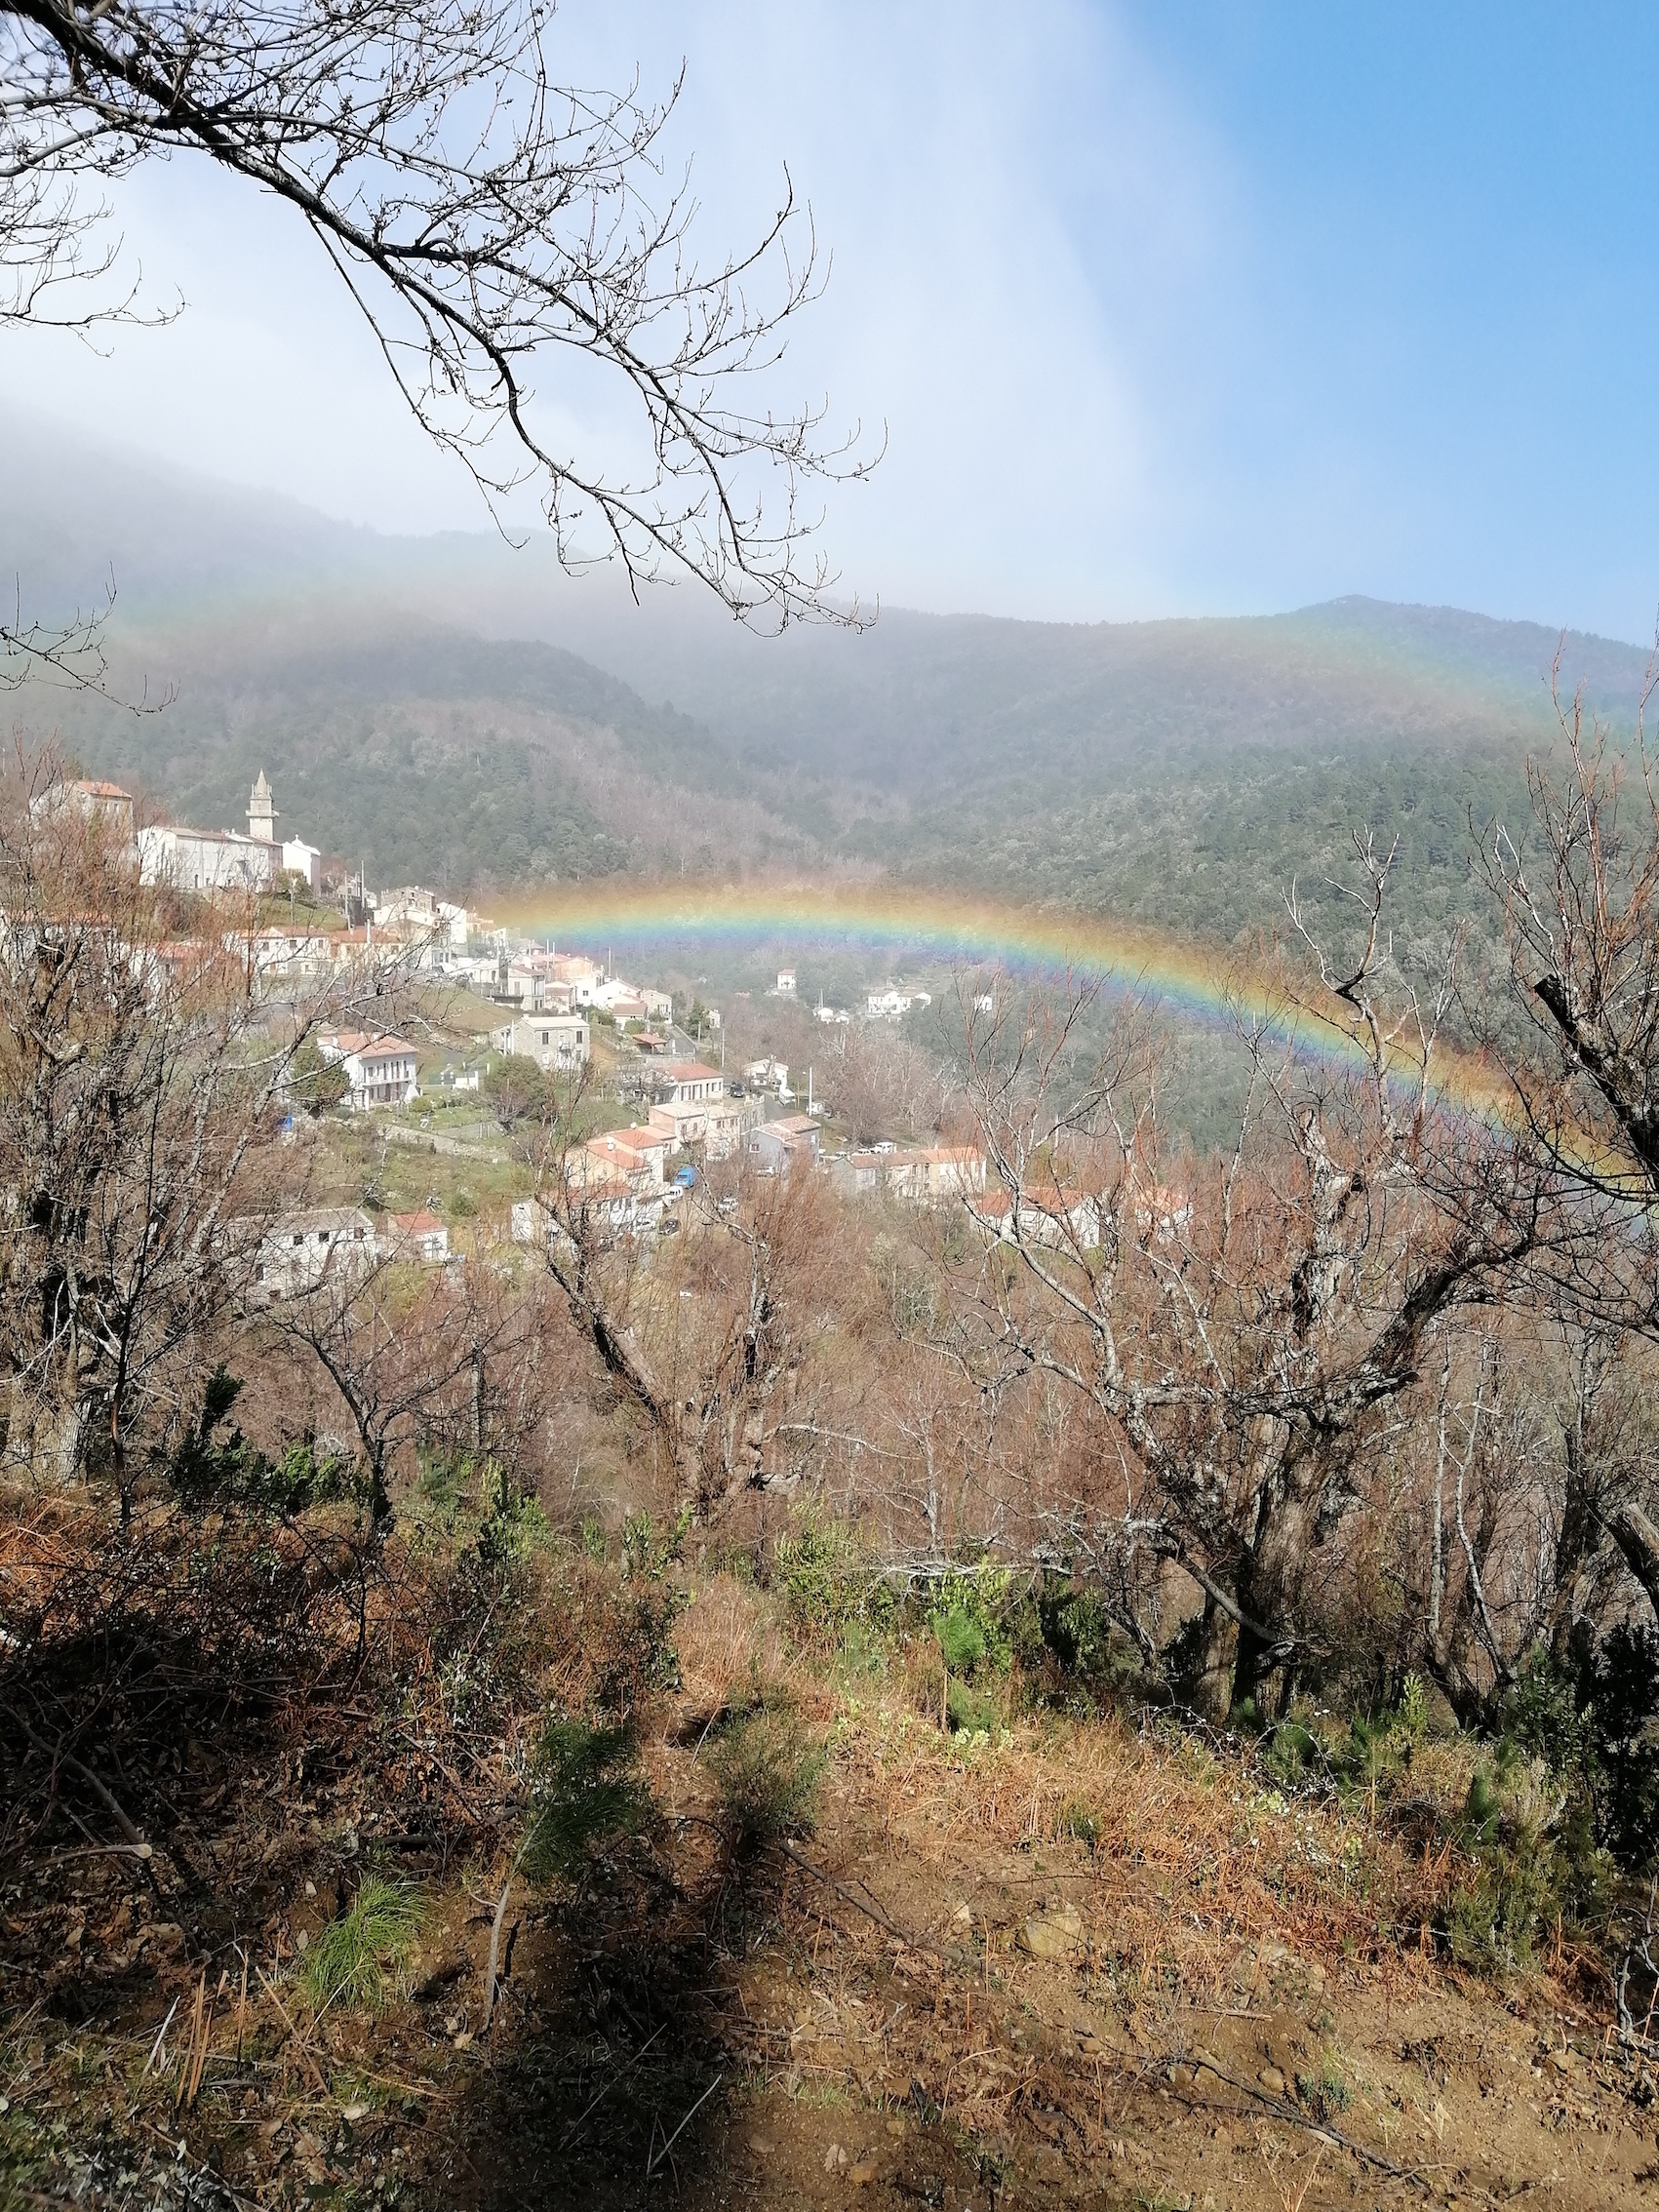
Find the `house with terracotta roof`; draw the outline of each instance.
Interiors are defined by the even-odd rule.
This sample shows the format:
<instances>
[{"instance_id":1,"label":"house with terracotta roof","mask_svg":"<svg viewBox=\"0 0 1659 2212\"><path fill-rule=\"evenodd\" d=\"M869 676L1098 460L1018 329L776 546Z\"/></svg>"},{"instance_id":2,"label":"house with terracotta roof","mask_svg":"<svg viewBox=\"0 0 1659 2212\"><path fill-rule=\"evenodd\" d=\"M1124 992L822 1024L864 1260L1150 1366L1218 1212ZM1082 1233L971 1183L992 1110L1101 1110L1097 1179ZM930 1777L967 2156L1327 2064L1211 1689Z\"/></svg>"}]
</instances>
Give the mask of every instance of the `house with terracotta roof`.
<instances>
[{"instance_id":1,"label":"house with terracotta roof","mask_svg":"<svg viewBox=\"0 0 1659 2212\"><path fill-rule=\"evenodd\" d=\"M986 1182L986 1157L971 1147L943 1147L917 1149L885 1148L836 1153L827 1164L838 1186L849 1195L866 1196L880 1194L920 1204L936 1205L984 1191Z\"/></svg>"},{"instance_id":2,"label":"house with terracotta roof","mask_svg":"<svg viewBox=\"0 0 1659 2212\"><path fill-rule=\"evenodd\" d=\"M101 820L107 829L125 841L133 838L135 825L135 804L132 794L113 782L89 779L73 779L63 787L73 805L90 817Z\"/></svg>"},{"instance_id":3,"label":"house with terracotta roof","mask_svg":"<svg viewBox=\"0 0 1659 2212\"><path fill-rule=\"evenodd\" d=\"M1137 1184L1134 1189L1133 1207L1137 1231L1144 1237L1150 1234L1163 1244L1170 1244L1185 1231L1192 1219L1193 1207L1190 1196L1184 1191L1158 1184Z\"/></svg>"},{"instance_id":4,"label":"house with terracotta roof","mask_svg":"<svg viewBox=\"0 0 1659 2212\"><path fill-rule=\"evenodd\" d=\"M411 1104L417 1094L415 1047L402 1039L381 1033L325 1031L318 1035L318 1047L326 1061L343 1066L348 1086L347 1102L353 1111Z\"/></svg>"},{"instance_id":5,"label":"house with terracotta roof","mask_svg":"<svg viewBox=\"0 0 1659 2212\"><path fill-rule=\"evenodd\" d=\"M1035 1248L1080 1252L1098 1248L1111 1214L1100 1197L1049 1186L1042 1190L1024 1189L1015 1196L1005 1188L967 1197L970 1216L989 1239Z\"/></svg>"},{"instance_id":6,"label":"house with terracotta roof","mask_svg":"<svg viewBox=\"0 0 1659 2212\"><path fill-rule=\"evenodd\" d=\"M720 1071L697 1061L666 1062L653 1076L653 1086L658 1104L673 1106L703 1103L724 1098L726 1094L726 1082Z\"/></svg>"},{"instance_id":7,"label":"house with terracotta roof","mask_svg":"<svg viewBox=\"0 0 1659 2212\"><path fill-rule=\"evenodd\" d=\"M985 1155L974 1147L945 1147L927 1148L917 1155L921 1189L919 1195L935 1202L986 1190L987 1163Z\"/></svg>"},{"instance_id":8,"label":"house with terracotta roof","mask_svg":"<svg viewBox=\"0 0 1659 2212\"><path fill-rule=\"evenodd\" d=\"M257 978L285 981L325 972L330 963L330 931L292 925L273 925L249 931L232 933L225 941L232 951L249 962Z\"/></svg>"},{"instance_id":9,"label":"house with terracotta roof","mask_svg":"<svg viewBox=\"0 0 1659 2212\"><path fill-rule=\"evenodd\" d=\"M745 1118L742 1105L724 1096L723 1083L718 1093L705 1099L665 1102L652 1107L649 1118L650 1126L669 1137L675 1148L702 1148L711 1159L729 1158L739 1144Z\"/></svg>"},{"instance_id":10,"label":"house with terracotta roof","mask_svg":"<svg viewBox=\"0 0 1659 2212\"><path fill-rule=\"evenodd\" d=\"M427 1210L417 1210L410 1213L391 1215L388 1243L393 1253L399 1256L417 1258L423 1265L443 1264L450 1256L448 1228L439 1217Z\"/></svg>"},{"instance_id":11,"label":"house with terracotta roof","mask_svg":"<svg viewBox=\"0 0 1659 2212\"><path fill-rule=\"evenodd\" d=\"M822 1138L821 1125L812 1117L805 1114L779 1116L750 1128L748 1143L750 1153L763 1173L789 1172L799 1165L815 1165L820 1158Z\"/></svg>"},{"instance_id":12,"label":"house with terracotta roof","mask_svg":"<svg viewBox=\"0 0 1659 2212\"><path fill-rule=\"evenodd\" d=\"M660 1127L637 1126L606 1132L588 1141L582 1151L600 1173L623 1178L636 1188L663 1185L667 1159L674 1141L668 1132Z\"/></svg>"}]
</instances>

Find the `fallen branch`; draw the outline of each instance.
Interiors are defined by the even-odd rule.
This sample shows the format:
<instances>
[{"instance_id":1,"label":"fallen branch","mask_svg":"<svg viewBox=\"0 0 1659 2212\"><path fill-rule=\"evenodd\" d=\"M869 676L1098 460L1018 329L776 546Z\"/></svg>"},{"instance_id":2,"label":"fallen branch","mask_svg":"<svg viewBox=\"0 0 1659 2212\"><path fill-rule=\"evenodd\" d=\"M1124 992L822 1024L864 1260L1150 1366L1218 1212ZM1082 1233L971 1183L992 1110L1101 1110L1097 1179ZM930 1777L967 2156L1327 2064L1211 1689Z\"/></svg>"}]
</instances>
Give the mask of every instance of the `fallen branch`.
<instances>
[{"instance_id":1,"label":"fallen branch","mask_svg":"<svg viewBox=\"0 0 1659 2212\"><path fill-rule=\"evenodd\" d=\"M684 2115L672 2134L666 2138L659 2151L653 2149L648 2155L646 2173L648 2180L667 2157L673 2143L724 2079L724 2070L721 2071Z\"/></svg>"},{"instance_id":2,"label":"fallen branch","mask_svg":"<svg viewBox=\"0 0 1659 2212\"><path fill-rule=\"evenodd\" d=\"M819 1882L895 1937L908 1948L932 1958L942 1966L946 1963L941 1954L930 1946L915 1938L891 1918L874 1902L861 1899L847 1885L821 1869L797 1848L777 1837L774 1842L776 1848Z\"/></svg>"},{"instance_id":3,"label":"fallen branch","mask_svg":"<svg viewBox=\"0 0 1659 2212\"><path fill-rule=\"evenodd\" d=\"M660 2034L667 2024L665 2020L639 2048L625 2067L618 2072L611 2074L561 2141L559 2148L561 2153L570 2147L592 2113L614 2086L626 2077Z\"/></svg>"},{"instance_id":4,"label":"fallen branch","mask_svg":"<svg viewBox=\"0 0 1659 2212\"><path fill-rule=\"evenodd\" d=\"M1395 2179L1409 2180L1414 2178L1409 2172L1324 2123L1314 2121L1294 2108L1254 2084L1232 2077L1207 2057L1195 2054L1189 2062L1195 2068L1207 2072L1236 2091L1264 2104L1274 2115L1333 2144Z\"/></svg>"},{"instance_id":5,"label":"fallen branch","mask_svg":"<svg viewBox=\"0 0 1659 2212\"><path fill-rule=\"evenodd\" d=\"M490 2030L495 2003L497 1981L497 1969L502 1925L512 1887L513 1876L510 1872L494 1908L486 1983L486 2001L482 2032L487 2034Z\"/></svg>"},{"instance_id":6,"label":"fallen branch","mask_svg":"<svg viewBox=\"0 0 1659 2212\"><path fill-rule=\"evenodd\" d=\"M139 2077L141 2082L147 2075L163 2046L166 2034L181 1999L176 1995L157 2034Z\"/></svg>"},{"instance_id":7,"label":"fallen branch","mask_svg":"<svg viewBox=\"0 0 1659 2212\"><path fill-rule=\"evenodd\" d=\"M53 1853L48 1863L56 1865L94 1856L110 1855L124 1855L146 1863L154 1857L154 1848L147 1840L135 1843L91 1844Z\"/></svg>"},{"instance_id":8,"label":"fallen branch","mask_svg":"<svg viewBox=\"0 0 1659 2212\"><path fill-rule=\"evenodd\" d=\"M25 1721L20 1721L23 1731L31 1743L49 1758L59 1761L73 1770L90 1786L113 1816L130 1845L137 1846L146 1844L142 1835L99 1776L73 1754L61 1746L54 1747L45 1742Z\"/></svg>"}]
</instances>

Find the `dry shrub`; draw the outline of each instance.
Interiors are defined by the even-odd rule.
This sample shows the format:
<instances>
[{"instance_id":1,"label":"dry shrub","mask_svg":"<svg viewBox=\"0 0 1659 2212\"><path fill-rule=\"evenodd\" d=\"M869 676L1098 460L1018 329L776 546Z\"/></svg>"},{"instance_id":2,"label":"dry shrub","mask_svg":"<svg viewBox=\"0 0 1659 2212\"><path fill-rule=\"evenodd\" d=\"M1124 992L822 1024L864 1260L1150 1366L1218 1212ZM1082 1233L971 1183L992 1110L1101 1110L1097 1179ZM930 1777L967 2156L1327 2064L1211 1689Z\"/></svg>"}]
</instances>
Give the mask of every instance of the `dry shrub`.
<instances>
[{"instance_id":1,"label":"dry shrub","mask_svg":"<svg viewBox=\"0 0 1659 2212\"><path fill-rule=\"evenodd\" d=\"M624 1578L614 1566L575 1552L547 1564L549 1651L542 1686L548 1701L563 1711L637 1718L680 1686L679 1638L689 1596L684 1585L671 1576Z\"/></svg>"},{"instance_id":2,"label":"dry shrub","mask_svg":"<svg viewBox=\"0 0 1659 2212\"><path fill-rule=\"evenodd\" d=\"M742 1855L790 1834L811 1830L817 1795L827 1764L827 1753L796 1711L774 1698L736 1715L710 1749L708 1763L719 1791L722 1811L732 1847Z\"/></svg>"},{"instance_id":3,"label":"dry shrub","mask_svg":"<svg viewBox=\"0 0 1659 2212\"><path fill-rule=\"evenodd\" d=\"M945 1868L991 1844L1012 1849L1034 1841L1074 1850L1097 1944L1143 1971L1176 1969L1186 1983L1221 1989L1244 1947L1273 1935L1311 1962L1397 1960L1416 1955L1420 1927L1442 1914L1455 1870L1417 1859L1359 1816L1329 1806L1290 1803L1263 1792L1245 1755L1211 1752L1193 1739L1135 1729L1115 1719L1069 1724L1042 1744L1026 1733L1007 1747L963 1757L942 1737L904 1717L900 1721L849 1722L840 1741L844 1764L883 1800L891 1826L920 1858ZM891 1787L901 1764L905 1789Z\"/></svg>"},{"instance_id":4,"label":"dry shrub","mask_svg":"<svg viewBox=\"0 0 1659 2212\"><path fill-rule=\"evenodd\" d=\"M786 1683L797 1702L816 1702L824 1696L821 1683L791 1657L773 1604L761 1593L723 1573L699 1582L692 1601L678 1626L677 1636L684 1688L693 1711L718 1713L757 1680Z\"/></svg>"}]
</instances>

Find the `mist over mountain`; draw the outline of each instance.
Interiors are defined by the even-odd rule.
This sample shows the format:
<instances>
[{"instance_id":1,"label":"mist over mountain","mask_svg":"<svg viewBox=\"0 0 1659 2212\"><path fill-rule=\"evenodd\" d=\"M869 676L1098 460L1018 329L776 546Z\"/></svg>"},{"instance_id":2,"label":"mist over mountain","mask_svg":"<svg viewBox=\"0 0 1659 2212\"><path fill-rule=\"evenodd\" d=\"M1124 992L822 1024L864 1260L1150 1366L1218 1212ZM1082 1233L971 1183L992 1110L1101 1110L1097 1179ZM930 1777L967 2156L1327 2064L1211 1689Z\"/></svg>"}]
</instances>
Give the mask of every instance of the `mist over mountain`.
<instances>
[{"instance_id":1,"label":"mist over mountain","mask_svg":"<svg viewBox=\"0 0 1659 2212\"><path fill-rule=\"evenodd\" d=\"M1226 936L1270 917L1284 880L1334 869L1356 822L1401 840L1403 880L1427 927L1448 919L1461 893L1470 820L1523 808L1522 759L1551 740L1550 662L1617 727L1629 727L1647 655L1635 646L1463 612L1349 598L1279 616L1078 625L885 610L866 627L751 636L689 586L647 590L637 606L613 573L565 577L539 539L519 549L489 533L399 540L337 523L282 497L192 477L33 417L10 416L0 437L0 561L26 618L96 604L112 577L111 680L130 696L178 688L165 714L135 718L81 695L30 687L19 705L37 734L53 728L89 767L140 783L159 804L208 822L238 820L256 769L271 771L286 819L383 880L412 876L481 890L579 874L849 865L1121 911L1202 934Z\"/></svg>"}]
</instances>

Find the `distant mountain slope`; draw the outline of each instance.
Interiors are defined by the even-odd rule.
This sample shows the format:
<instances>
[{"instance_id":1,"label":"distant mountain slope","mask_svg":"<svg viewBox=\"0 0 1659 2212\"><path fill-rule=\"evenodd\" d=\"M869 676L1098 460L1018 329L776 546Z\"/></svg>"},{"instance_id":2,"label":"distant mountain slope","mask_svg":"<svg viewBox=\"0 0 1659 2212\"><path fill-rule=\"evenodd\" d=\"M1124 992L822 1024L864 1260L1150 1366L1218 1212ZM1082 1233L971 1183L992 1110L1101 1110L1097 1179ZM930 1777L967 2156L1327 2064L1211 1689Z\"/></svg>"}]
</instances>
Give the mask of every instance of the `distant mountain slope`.
<instances>
[{"instance_id":1,"label":"distant mountain slope","mask_svg":"<svg viewBox=\"0 0 1659 2212\"><path fill-rule=\"evenodd\" d=\"M82 695L57 693L54 718L62 744L91 770L129 781L182 817L206 826L240 825L251 780L261 766L272 775L284 827L367 869L371 882L415 880L485 892L538 880L746 861L811 864L819 846L764 801L760 778L712 733L670 709L651 707L621 683L560 649L534 643L497 644L375 604L314 609L286 599L254 619L203 629L120 630L111 663L111 685L129 698L171 679L178 695L162 713L138 717Z\"/></svg>"},{"instance_id":2,"label":"distant mountain slope","mask_svg":"<svg viewBox=\"0 0 1659 2212\"><path fill-rule=\"evenodd\" d=\"M1009 775L1051 774L1096 782L1243 746L1298 751L1310 757L1396 746L1500 747L1545 738L1550 724L1545 680L1559 638L1538 625L1499 622L1450 610L1391 607L1356 598L1278 616L1069 626L888 610L862 637L809 630L763 642L694 621L676 605L657 622L614 612L585 621L581 651L651 695L664 695L740 741L758 736L832 779L872 782L905 803L936 804L945 785L959 790ZM1585 679L1594 703L1628 719L1639 687L1646 655L1624 644L1575 635L1564 641L1566 685Z\"/></svg>"},{"instance_id":3,"label":"distant mountain slope","mask_svg":"<svg viewBox=\"0 0 1659 2212\"><path fill-rule=\"evenodd\" d=\"M518 552L486 535L398 541L335 524L293 503L190 478L135 455L101 454L57 426L0 421L0 570L20 576L26 610L88 600L113 566L121 597L112 634L118 682L179 685L168 713L137 722L76 698L35 699L91 767L141 779L167 806L208 821L238 820L254 770L270 770L288 821L385 879L411 875L483 889L573 874L849 865L1123 911L1198 933L1229 935L1273 918L1285 881L1341 871L1353 824L1401 840L1401 873L1425 928L1449 920L1463 895L1470 818L1524 816L1523 758L1553 736L1545 678L1560 640L1542 626L1351 598L1275 617L1065 625L889 610L864 633L811 629L757 640L689 590L650 592L637 608L611 578L564 579L539 542ZM1563 679L1627 729L1647 656L1620 642L1571 635L1561 648Z\"/></svg>"}]
</instances>

